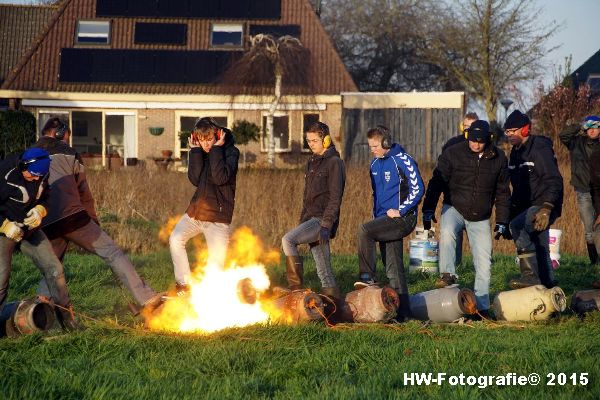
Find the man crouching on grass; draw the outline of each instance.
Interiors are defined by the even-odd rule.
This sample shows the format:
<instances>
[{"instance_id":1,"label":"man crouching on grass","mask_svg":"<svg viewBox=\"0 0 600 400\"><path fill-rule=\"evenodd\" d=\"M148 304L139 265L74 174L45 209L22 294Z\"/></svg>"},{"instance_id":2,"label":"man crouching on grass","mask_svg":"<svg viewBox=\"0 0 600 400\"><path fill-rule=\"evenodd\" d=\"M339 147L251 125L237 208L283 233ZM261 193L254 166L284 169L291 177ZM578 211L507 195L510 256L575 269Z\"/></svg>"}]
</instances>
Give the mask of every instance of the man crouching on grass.
<instances>
[{"instance_id":1,"label":"man crouching on grass","mask_svg":"<svg viewBox=\"0 0 600 400\"><path fill-rule=\"evenodd\" d=\"M171 256L174 266L177 294L181 296L188 294L191 272L186 248L186 242L203 232L208 248L208 262L224 268L230 233L230 229L234 208L237 170L240 151L235 146L231 131L216 124L211 118L206 117L198 120L189 139L189 148L188 179L197 188L185 213L178 222L169 238Z\"/></svg>"},{"instance_id":2,"label":"man crouching on grass","mask_svg":"<svg viewBox=\"0 0 600 400\"><path fill-rule=\"evenodd\" d=\"M303 204L300 219L300 224L285 234L282 239L282 245L286 258L286 273L290 291L303 288L304 284L303 276L304 272L302 258L298 251L297 246L305 243L309 244L311 252L314 257L318 276L322 286L321 293L330 297L335 301L339 300L341 295L332 270L329 241L335 236L339 222L340 208L345 185L345 167L331 139L328 125L321 122L315 122L306 130L306 140L312 152L305 171L305 184L303 198Z\"/></svg>"}]
</instances>

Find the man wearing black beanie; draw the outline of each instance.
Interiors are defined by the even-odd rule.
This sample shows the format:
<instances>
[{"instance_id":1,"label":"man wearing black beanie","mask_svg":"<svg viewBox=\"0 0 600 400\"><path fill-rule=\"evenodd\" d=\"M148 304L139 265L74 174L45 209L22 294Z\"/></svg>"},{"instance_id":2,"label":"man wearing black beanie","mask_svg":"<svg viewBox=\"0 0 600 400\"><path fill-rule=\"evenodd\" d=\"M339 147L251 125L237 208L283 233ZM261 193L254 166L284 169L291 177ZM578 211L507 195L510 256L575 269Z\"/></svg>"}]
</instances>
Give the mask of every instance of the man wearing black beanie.
<instances>
[{"instance_id":1,"label":"man wearing black beanie","mask_svg":"<svg viewBox=\"0 0 600 400\"><path fill-rule=\"evenodd\" d=\"M512 187L510 230L517 248L521 277L510 282L511 288L516 289L541 284L549 288L556 286L552 274L552 266L549 254L549 227L561 214L563 199L563 180L559 171L551 140L545 136L530 135L531 123L528 116L515 109L509 116L503 125L509 142L512 146L508 165Z\"/></svg>"}]
</instances>

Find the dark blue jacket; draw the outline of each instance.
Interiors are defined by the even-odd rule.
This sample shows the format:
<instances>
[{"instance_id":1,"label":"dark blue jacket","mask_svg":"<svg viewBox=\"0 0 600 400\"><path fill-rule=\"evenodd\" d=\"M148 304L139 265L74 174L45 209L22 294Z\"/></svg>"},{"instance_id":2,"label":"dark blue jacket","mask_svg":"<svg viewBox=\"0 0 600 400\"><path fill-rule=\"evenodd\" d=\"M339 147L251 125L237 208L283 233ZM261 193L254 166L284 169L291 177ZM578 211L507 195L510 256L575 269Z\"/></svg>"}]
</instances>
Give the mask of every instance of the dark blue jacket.
<instances>
[{"instance_id":1,"label":"dark blue jacket","mask_svg":"<svg viewBox=\"0 0 600 400\"><path fill-rule=\"evenodd\" d=\"M533 205L542 206L545 202L553 205L552 215L557 219L561 214L563 199L563 180L558 168L557 161L554 153L551 139L543 136L534 135L529 137L526 143L517 148L513 147L511 151L508 166L512 188L511 205L511 219Z\"/></svg>"},{"instance_id":2,"label":"dark blue jacket","mask_svg":"<svg viewBox=\"0 0 600 400\"><path fill-rule=\"evenodd\" d=\"M383 158L376 158L371 162L370 173L374 199L374 206L373 211L374 217L384 216L390 208L399 210L401 216L417 210L417 207L424 193L424 185L417 164L405 151L399 144L394 144Z\"/></svg>"}]
</instances>

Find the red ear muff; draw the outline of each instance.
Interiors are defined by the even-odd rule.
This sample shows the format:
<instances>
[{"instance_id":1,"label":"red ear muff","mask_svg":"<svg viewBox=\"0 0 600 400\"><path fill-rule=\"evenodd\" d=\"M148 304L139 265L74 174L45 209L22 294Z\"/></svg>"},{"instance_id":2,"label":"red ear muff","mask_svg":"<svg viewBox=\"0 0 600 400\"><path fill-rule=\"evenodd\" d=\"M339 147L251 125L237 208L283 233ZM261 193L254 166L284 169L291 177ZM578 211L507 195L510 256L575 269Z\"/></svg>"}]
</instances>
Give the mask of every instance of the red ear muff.
<instances>
[{"instance_id":1,"label":"red ear muff","mask_svg":"<svg viewBox=\"0 0 600 400\"><path fill-rule=\"evenodd\" d=\"M529 135L530 131L531 124L528 124L523 127L522 126L521 135L523 137L527 137Z\"/></svg>"}]
</instances>

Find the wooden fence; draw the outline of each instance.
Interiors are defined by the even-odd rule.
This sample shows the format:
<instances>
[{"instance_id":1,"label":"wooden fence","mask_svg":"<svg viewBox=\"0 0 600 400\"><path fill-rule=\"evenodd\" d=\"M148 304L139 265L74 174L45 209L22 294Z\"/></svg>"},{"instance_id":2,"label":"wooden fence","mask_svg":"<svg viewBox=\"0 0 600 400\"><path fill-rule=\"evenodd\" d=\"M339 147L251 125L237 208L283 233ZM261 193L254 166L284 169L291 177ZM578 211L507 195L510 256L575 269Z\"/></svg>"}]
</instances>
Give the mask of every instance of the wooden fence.
<instances>
[{"instance_id":1,"label":"wooden fence","mask_svg":"<svg viewBox=\"0 0 600 400\"><path fill-rule=\"evenodd\" d=\"M460 93L449 93L454 95L450 102L447 95L443 102L437 97L448 93L420 93L384 94L358 93L356 94L343 94L342 129L343 142L342 146L344 159L348 162L363 164L372 159L367 142L366 133L369 129L378 125L384 125L390 129L394 142L400 143L412 157L423 162L434 162L440 153L443 145L449 138L458 134L458 127L462 118L464 109L462 105L464 96ZM410 98L418 94L419 101ZM432 100L426 100L428 95ZM349 100L346 96L353 96Z\"/></svg>"}]
</instances>

